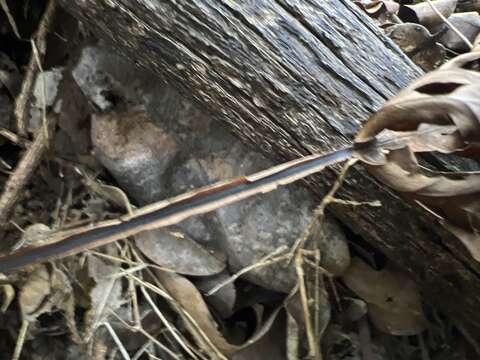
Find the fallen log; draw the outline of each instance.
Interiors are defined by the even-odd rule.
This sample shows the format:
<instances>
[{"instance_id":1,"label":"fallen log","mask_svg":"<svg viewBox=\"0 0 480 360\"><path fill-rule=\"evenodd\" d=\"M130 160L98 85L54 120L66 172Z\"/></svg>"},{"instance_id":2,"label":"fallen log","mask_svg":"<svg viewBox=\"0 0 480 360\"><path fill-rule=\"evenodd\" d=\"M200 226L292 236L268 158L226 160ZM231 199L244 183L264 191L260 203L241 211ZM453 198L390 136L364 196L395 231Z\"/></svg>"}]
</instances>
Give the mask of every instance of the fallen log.
<instances>
[{"instance_id":1,"label":"fallen log","mask_svg":"<svg viewBox=\"0 0 480 360\"><path fill-rule=\"evenodd\" d=\"M362 122L386 100L422 73L366 16L347 0L260 0L256 1L198 0L173 1L133 0L59 0L65 9L86 23L95 34L110 41L120 52L174 84L187 97L192 98L215 118L228 124L236 135L272 159L284 160L316 152L324 152L341 147L350 142ZM339 196L346 199L360 201L380 200L383 206L379 208L334 205L331 211L349 228L410 273L423 289L425 299L437 306L450 317L475 345L480 342L480 265L474 261L460 243L435 223L427 214L408 204L376 181L358 166L350 174ZM337 175L339 169L332 169L310 179L308 185L312 192L321 198Z\"/></svg>"}]
</instances>

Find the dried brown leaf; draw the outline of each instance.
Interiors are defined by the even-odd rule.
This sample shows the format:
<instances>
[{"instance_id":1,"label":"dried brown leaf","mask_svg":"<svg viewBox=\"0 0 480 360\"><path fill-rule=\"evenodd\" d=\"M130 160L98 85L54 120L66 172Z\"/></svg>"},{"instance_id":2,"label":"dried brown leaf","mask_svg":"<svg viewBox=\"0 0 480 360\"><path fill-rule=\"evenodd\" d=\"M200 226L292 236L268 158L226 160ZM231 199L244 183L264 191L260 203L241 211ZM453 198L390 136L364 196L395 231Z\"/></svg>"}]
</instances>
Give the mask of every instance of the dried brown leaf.
<instances>
[{"instance_id":1,"label":"dried brown leaf","mask_svg":"<svg viewBox=\"0 0 480 360\"><path fill-rule=\"evenodd\" d=\"M4 284L0 285L1 290L3 294L2 299L2 303L0 307L0 312L4 313L8 308L12 302L15 296L15 291L12 285L8 284ZM7 280L7 278L4 274L0 273L0 280L4 280L3 281Z\"/></svg>"},{"instance_id":2,"label":"dried brown leaf","mask_svg":"<svg viewBox=\"0 0 480 360\"><path fill-rule=\"evenodd\" d=\"M94 175L84 168L79 166L75 167L75 171L82 176L82 181L84 185L88 188L88 190L96 194L102 198L107 200L119 207L124 209L127 214L132 214L135 206L131 204L127 195L123 190L118 187L106 184L96 179Z\"/></svg>"},{"instance_id":3,"label":"dried brown leaf","mask_svg":"<svg viewBox=\"0 0 480 360\"><path fill-rule=\"evenodd\" d=\"M414 282L408 278L402 273L390 267L377 271L358 258L353 258L350 267L342 278L345 284L368 304L368 313L373 324L381 331L394 335L413 335L422 332L427 327L427 321L424 316L418 288Z\"/></svg>"},{"instance_id":4,"label":"dried brown leaf","mask_svg":"<svg viewBox=\"0 0 480 360\"><path fill-rule=\"evenodd\" d=\"M36 266L35 271L31 272L26 282L20 291L19 302L20 307L23 318L29 320L34 320L39 312L50 310L42 308L42 304L44 304L45 300L51 293L51 286L50 275L46 266L44 265Z\"/></svg>"},{"instance_id":5,"label":"dried brown leaf","mask_svg":"<svg viewBox=\"0 0 480 360\"><path fill-rule=\"evenodd\" d=\"M426 27L415 23L404 23L402 24L398 24L388 27L386 34L418 65L425 70L430 70L443 63L445 56L445 48L437 43L437 36L433 36Z\"/></svg>"},{"instance_id":6,"label":"dried brown leaf","mask_svg":"<svg viewBox=\"0 0 480 360\"><path fill-rule=\"evenodd\" d=\"M383 163L371 161L372 156L369 152L363 159L371 164L368 169L379 179L408 198L420 204L434 214L452 229L459 226L455 233L466 246L474 258L480 261L480 250L475 248L478 242L471 239L477 237L480 226L480 173L475 172L461 173L436 172L420 166L415 156L416 152L433 151L471 155L477 153L480 145L480 73L471 70L477 69L480 58L480 51L463 55L444 65L439 69L428 74L411 85L389 101L364 126L357 136L357 141L362 142L377 137L377 141L382 142L382 138L396 138L388 147L391 151L382 154L387 160ZM406 139L403 144L401 139Z\"/></svg>"},{"instance_id":7,"label":"dried brown leaf","mask_svg":"<svg viewBox=\"0 0 480 360\"><path fill-rule=\"evenodd\" d=\"M399 4L393 1L377 0L367 2L356 2L356 4L360 6L366 13L375 18L385 14L390 15L396 14L399 10L400 6Z\"/></svg>"},{"instance_id":8,"label":"dried brown leaf","mask_svg":"<svg viewBox=\"0 0 480 360\"><path fill-rule=\"evenodd\" d=\"M30 273L28 279L20 290L19 303L23 319L29 321L33 321L43 314L51 312L54 308L59 309L65 309L64 305L72 300L72 289L67 277L63 272L56 269L49 271L46 265L39 265Z\"/></svg>"},{"instance_id":9,"label":"dried brown leaf","mask_svg":"<svg viewBox=\"0 0 480 360\"><path fill-rule=\"evenodd\" d=\"M277 307L262 319L259 319L260 323L255 332L248 340L241 344L233 344L228 341L225 336L219 329L218 325L213 318L206 304L201 295L192 283L187 279L177 274L157 271L157 275L163 285L178 304L184 313L183 317L200 346L206 351L210 353L214 353L219 352L224 355L228 356L257 342L269 331L279 312L282 308L282 306ZM203 333L202 335L199 330Z\"/></svg>"},{"instance_id":10,"label":"dried brown leaf","mask_svg":"<svg viewBox=\"0 0 480 360\"><path fill-rule=\"evenodd\" d=\"M365 301L355 298L346 297L342 299L343 311L341 315L344 322L349 323L355 322L360 320L364 316L368 313L368 307Z\"/></svg>"},{"instance_id":11,"label":"dried brown leaf","mask_svg":"<svg viewBox=\"0 0 480 360\"><path fill-rule=\"evenodd\" d=\"M46 225L41 223L37 223L28 226L24 231L18 243L13 248L16 249L25 246L29 246L35 244L40 244L49 237L52 232L52 229Z\"/></svg>"},{"instance_id":12,"label":"dried brown leaf","mask_svg":"<svg viewBox=\"0 0 480 360\"><path fill-rule=\"evenodd\" d=\"M194 283L200 291L205 294L220 283L226 284L217 291L211 295L205 297L206 302L211 306L225 319L232 315L237 295L235 286L233 282L224 283L231 277L227 271L211 276L201 278Z\"/></svg>"},{"instance_id":13,"label":"dried brown leaf","mask_svg":"<svg viewBox=\"0 0 480 360\"><path fill-rule=\"evenodd\" d=\"M87 286L90 303L85 315L85 331L89 336L98 326L108 315L110 311L114 311L120 307L123 303L122 294L122 287L121 283L117 277L121 271L120 263L108 263L94 256L89 256L87 264L88 275L94 282L93 286Z\"/></svg>"},{"instance_id":14,"label":"dried brown leaf","mask_svg":"<svg viewBox=\"0 0 480 360\"><path fill-rule=\"evenodd\" d=\"M448 19L451 24L473 44L480 31L480 15L476 12L469 12L467 13L462 13L454 14ZM447 31L438 41L448 48L460 52L466 52L470 50L469 46L465 42L465 41L458 36L457 33L450 28Z\"/></svg>"},{"instance_id":15,"label":"dried brown leaf","mask_svg":"<svg viewBox=\"0 0 480 360\"><path fill-rule=\"evenodd\" d=\"M434 28L444 22L439 15L434 10L429 2L425 1L414 5L402 5L398 12L398 16L403 22L418 23L430 29ZM457 4L457 0L435 0L431 1L432 5L447 19L455 10Z\"/></svg>"},{"instance_id":16,"label":"dried brown leaf","mask_svg":"<svg viewBox=\"0 0 480 360\"><path fill-rule=\"evenodd\" d=\"M262 338L257 342L233 355L231 360L287 360L286 354L285 343L286 336L285 329L285 319L282 317L278 317L272 326L272 329Z\"/></svg>"}]
</instances>

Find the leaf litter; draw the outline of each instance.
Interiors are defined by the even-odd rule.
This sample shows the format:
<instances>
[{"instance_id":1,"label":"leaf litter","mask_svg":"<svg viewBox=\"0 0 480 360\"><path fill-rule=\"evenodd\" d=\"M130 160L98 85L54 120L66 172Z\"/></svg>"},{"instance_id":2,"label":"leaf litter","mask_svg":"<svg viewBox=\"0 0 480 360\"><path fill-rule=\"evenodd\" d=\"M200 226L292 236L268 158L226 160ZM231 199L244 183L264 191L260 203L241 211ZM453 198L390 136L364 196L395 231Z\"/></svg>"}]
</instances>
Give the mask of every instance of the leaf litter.
<instances>
[{"instance_id":1,"label":"leaf litter","mask_svg":"<svg viewBox=\"0 0 480 360\"><path fill-rule=\"evenodd\" d=\"M51 265L40 264L26 267L20 276L2 277L3 311L10 319L17 310L12 304L16 288L21 325L13 356L19 357L23 347L30 346L27 334L41 329L44 317L54 318L56 312L62 313L66 330L73 342L80 345L89 358L98 358L107 347L120 358L158 356L165 358L225 358L233 353L235 358L281 358L289 350L289 359L308 354L312 357L334 359L338 354L339 341L348 340L350 347L345 354L372 354L372 349L378 349L372 338L376 331L401 336L419 334L428 326L419 290L400 270L389 267L376 271L357 257L351 261L348 249L341 245L340 259L321 258L328 232L322 233L322 218L326 205L337 200L333 191L318 209L306 234L319 231L314 240L301 236L292 251L280 252L250 266L269 266L272 259L283 263L295 262L299 284L281 295L267 290L262 300L241 308L237 307L242 289L240 276L252 269L248 267L234 275L225 270L225 261L178 229L137 229L135 243L105 241L98 253L86 252ZM363 128L356 139L357 145L369 142L375 137L383 148L354 149L355 155L366 162L370 171L383 182L433 214L466 245L472 256L479 260L478 234L477 174L436 172L418 165L417 153L436 151L471 156L478 148L478 134L478 53L472 52L457 58L424 77L389 101ZM106 227L104 220L115 225L169 204L136 209L124 192L107 176L112 185L105 185L83 171L84 166L105 177L100 165L87 156L88 136L77 138L92 109L64 68L56 107L62 105L61 113L53 116L66 138L73 142L76 156L66 150L53 155L45 137L39 150L33 147L43 134L40 129L27 149L36 155L23 166L30 172L37 166L51 178L56 177L70 183L57 200L41 204L44 216L12 207L13 218L30 232L32 223L45 230L51 222L68 234L49 237L50 245L76 234ZM414 12L413 20L430 30L442 24L429 11L429 3L421 6L402 6ZM401 17L400 8L390 2L377 1L367 9L373 17L382 12ZM249 181L261 180L290 166L295 168L308 162L304 159L249 177ZM453 1L437 0L432 3L460 29L451 12ZM322 339L333 338L335 345L322 355L319 345ZM24 242L42 247L42 236L25 236ZM27 186L29 175L21 172L21 183L14 183L20 193ZM341 303L353 293L365 301L356 300L343 310ZM282 180L261 188L261 192L274 189L287 181ZM429 33L423 45L413 45L414 49L440 38ZM143 346L129 345L129 337L144 340ZM195 191L172 202L188 200L200 194ZM418 339L418 345L412 345L412 354L425 348ZM17 118L20 129L28 129L28 125ZM62 220L48 218L56 210ZM116 239L122 239L134 234L120 233ZM346 323L359 331L349 333ZM358 335L358 347L355 351L354 335ZM455 51L465 51L464 47L456 45ZM47 167L41 161L40 156L47 158ZM370 330L366 315L375 328ZM208 298L219 295L216 303ZM12 205L19 201L14 193ZM300 172L301 176L309 174L309 170ZM130 336L121 335L126 328ZM335 299L333 310L328 306ZM1 83L10 90L6 80ZM334 279L342 275L341 283Z\"/></svg>"},{"instance_id":2,"label":"leaf litter","mask_svg":"<svg viewBox=\"0 0 480 360\"><path fill-rule=\"evenodd\" d=\"M369 0L365 1L353 1L380 25L387 35L419 66L427 72L437 68L450 59L460 54L468 52L473 48L473 44L479 33L478 23L480 18L479 12L473 11L460 12L461 1L453 0L428 0L416 2L396 2L380 0Z\"/></svg>"}]
</instances>

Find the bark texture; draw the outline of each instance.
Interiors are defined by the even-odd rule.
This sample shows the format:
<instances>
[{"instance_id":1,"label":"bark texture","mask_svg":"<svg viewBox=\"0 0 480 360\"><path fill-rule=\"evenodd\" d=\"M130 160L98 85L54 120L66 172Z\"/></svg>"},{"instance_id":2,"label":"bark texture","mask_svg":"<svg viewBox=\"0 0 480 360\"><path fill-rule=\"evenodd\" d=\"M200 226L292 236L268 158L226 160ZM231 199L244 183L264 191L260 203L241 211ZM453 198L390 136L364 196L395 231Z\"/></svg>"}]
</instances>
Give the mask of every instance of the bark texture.
<instances>
[{"instance_id":1,"label":"bark texture","mask_svg":"<svg viewBox=\"0 0 480 360\"><path fill-rule=\"evenodd\" d=\"M212 0L59 0L65 9L84 21L95 34L110 41L119 51L173 84L188 97L193 99L218 120L226 122L239 137L262 151L270 158L283 160L315 152L322 152L341 147L350 141L363 121L386 100L422 73L390 40L381 34L380 30L348 0L258 0L252 1ZM426 298L447 313L474 342L480 342L480 267L468 254L459 242L449 236L420 210L414 209L372 178L358 166L350 174L340 194L343 198L360 201L380 200L384 206L378 208L334 206L332 211L345 224L396 263L410 272L423 288ZM307 180L312 193L322 196L339 170L333 169Z\"/></svg>"}]
</instances>

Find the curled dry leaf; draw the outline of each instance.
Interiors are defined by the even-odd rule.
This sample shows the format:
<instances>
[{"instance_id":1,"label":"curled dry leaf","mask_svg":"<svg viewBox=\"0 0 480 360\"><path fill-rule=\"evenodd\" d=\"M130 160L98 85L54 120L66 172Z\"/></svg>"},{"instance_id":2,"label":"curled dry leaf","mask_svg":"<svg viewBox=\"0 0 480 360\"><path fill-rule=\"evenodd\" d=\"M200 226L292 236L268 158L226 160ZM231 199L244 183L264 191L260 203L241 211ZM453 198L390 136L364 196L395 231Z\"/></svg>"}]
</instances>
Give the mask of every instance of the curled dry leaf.
<instances>
[{"instance_id":1,"label":"curled dry leaf","mask_svg":"<svg viewBox=\"0 0 480 360\"><path fill-rule=\"evenodd\" d=\"M103 198L122 208L124 208L127 213L132 214L134 207L130 202L127 195L119 188L115 186L104 184L97 180L90 174L86 170L79 168L77 168L78 173L82 175L85 186L91 191Z\"/></svg>"},{"instance_id":2,"label":"curled dry leaf","mask_svg":"<svg viewBox=\"0 0 480 360\"><path fill-rule=\"evenodd\" d=\"M386 29L386 33L411 59L424 70L430 70L437 67L445 60L445 48L437 42L439 35L432 35L427 28L419 24L409 23L392 25Z\"/></svg>"},{"instance_id":3,"label":"curled dry leaf","mask_svg":"<svg viewBox=\"0 0 480 360\"><path fill-rule=\"evenodd\" d=\"M135 243L144 255L158 265L174 271L181 274L187 275L206 276L216 274L224 270L226 265L225 258L217 257L191 238L178 227L170 227L163 229L149 230L142 232L135 236Z\"/></svg>"},{"instance_id":4,"label":"curled dry leaf","mask_svg":"<svg viewBox=\"0 0 480 360\"><path fill-rule=\"evenodd\" d=\"M413 5L405 5L401 6L398 12L398 15L401 20L407 23L418 23L430 29L432 29L444 22L432 7L432 5L447 19L455 10L457 4L457 0L434 0L430 3L426 1Z\"/></svg>"},{"instance_id":5,"label":"curled dry leaf","mask_svg":"<svg viewBox=\"0 0 480 360\"><path fill-rule=\"evenodd\" d=\"M427 321L424 316L418 288L414 282L408 278L402 273L387 266L386 268L380 271L374 270L364 262L358 258L354 258L349 268L342 278L345 284L368 304L368 313L373 324L381 331L394 335L413 335L422 332L427 327Z\"/></svg>"},{"instance_id":6,"label":"curled dry leaf","mask_svg":"<svg viewBox=\"0 0 480 360\"><path fill-rule=\"evenodd\" d=\"M223 319L230 317L233 313L237 295L235 286L233 282L227 282L231 277L227 271L211 276L201 278L194 282L195 284L200 291L206 294L212 289L220 283L225 284L219 290L205 298L206 302L216 310Z\"/></svg>"},{"instance_id":7,"label":"curled dry leaf","mask_svg":"<svg viewBox=\"0 0 480 360\"><path fill-rule=\"evenodd\" d=\"M94 256L89 256L86 268L85 270L88 272L88 280L84 280L81 287L88 292L89 303L84 318L85 332L88 338L104 319L108 316L110 311L115 311L123 304L122 291L122 285L118 277L121 271L121 267L119 263L108 263Z\"/></svg>"},{"instance_id":8,"label":"curled dry leaf","mask_svg":"<svg viewBox=\"0 0 480 360\"><path fill-rule=\"evenodd\" d=\"M387 130L397 132L399 140L410 133L410 139L401 146L391 147L385 158L386 162L373 164L369 159L373 156L369 153L363 160L372 164L368 167L370 172L384 183L403 194L407 198L417 203L437 216L466 246L474 258L480 262L480 237L478 231L480 227L480 172L439 172L427 169L419 165L415 153L426 151L437 151L445 153L458 152L459 155L470 156L477 154L480 146L480 73L470 70L479 68L480 60L480 52L472 52L460 56L445 64L441 68L426 75L401 92L385 104L364 126L355 139L357 143L367 141L378 135L377 141L381 141L382 136Z\"/></svg>"},{"instance_id":9,"label":"curled dry leaf","mask_svg":"<svg viewBox=\"0 0 480 360\"><path fill-rule=\"evenodd\" d=\"M23 319L35 320L37 314L39 313L48 311L50 309L42 309L42 305L51 292L50 284L51 286L50 275L46 266L44 265L39 265L30 275L20 292L19 303Z\"/></svg>"},{"instance_id":10,"label":"curled dry leaf","mask_svg":"<svg viewBox=\"0 0 480 360\"><path fill-rule=\"evenodd\" d=\"M476 12L469 12L467 13L462 13L454 14L449 18L449 22L473 44L480 31L480 15ZM462 39L458 36L456 32L449 28L446 32L439 40L439 42L448 48L460 52L465 52L470 50L469 45Z\"/></svg>"},{"instance_id":11,"label":"curled dry leaf","mask_svg":"<svg viewBox=\"0 0 480 360\"><path fill-rule=\"evenodd\" d=\"M286 352L284 339L286 339L285 326L285 321L284 317L279 316L275 321L270 331L256 343L238 352L232 356L232 360L284 360L288 359L285 353Z\"/></svg>"},{"instance_id":12,"label":"curled dry leaf","mask_svg":"<svg viewBox=\"0 0 480 360\"><path fill-rule=\"evenodd\" d=\"M15 291L12 285L8 284L4 284L0 285L0 286L2 293L2 302L0 308L0 312L4 313L8 308L12 302L15 296ZM0 273L0 280L6 282L7 278L4 274Z\"/></svg>"},{"instance_id":13,"label":"curled dry leaf","mask_svg":"<svg viewBox=\"0 0 480 360\"><path fill-rule=\"evenodd\" d=\"M476 52L480 51L480 34L478 34L473 43L473 47L472 52Z\"/></svg>"},{"instance_id":14,"label":"curled dry leaf","mask_svg":"<svg viewBox=\"0 0 480 360\"><path fill-rule=\"evenodd\" d=\"M376 0L367 2L362 2L356 1L355 3L361 7L366 13L375 18L377 18L383 15L394 15L399 11L400 5L393 1Z\"/></svg>"},{"instance_id":15,"label":"curled dry leaf","mask_svg":"<svg viewBox=\"0 0 480 360\"><path fill-rule=\"evenodd\" d=\"M358 321L364 316L368 314L368 307L365 301L355 298L346 297L342 299L342 303L344 310L341 315L342 319L345 323L350 323Z\"/></svg>"},{"instance_id":16,"label":"curled dry leaf","mask_svg":"<svg viewBox=\"0 0 480 360\"><path fill-rule=\"evenodd\" d=\"M162 284L175 301L181 311L182 316L188 328L198 343L207 353L214 354L223 359L255 343L263 337L270 329L282 307L278 306L267 314L264 314L262 319L258 319L258 326L254 334L247 340L241 344L231 344L220 330L201 295L192 283L186 278L176 274L159 271L155 271Z\"/></svg>"}]
</instances>

